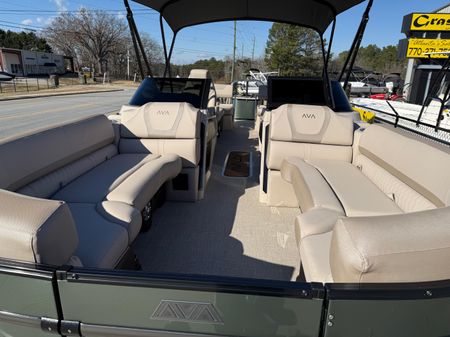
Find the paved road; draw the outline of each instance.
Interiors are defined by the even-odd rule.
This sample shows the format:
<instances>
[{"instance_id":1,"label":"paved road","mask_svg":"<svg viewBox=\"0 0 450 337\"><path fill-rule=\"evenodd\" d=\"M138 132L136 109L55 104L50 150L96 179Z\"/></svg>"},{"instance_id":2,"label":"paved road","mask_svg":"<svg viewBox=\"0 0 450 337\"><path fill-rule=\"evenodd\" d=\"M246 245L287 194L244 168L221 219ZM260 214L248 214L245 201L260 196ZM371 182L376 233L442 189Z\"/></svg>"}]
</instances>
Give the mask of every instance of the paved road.
<instances>
[{"instance_id":1,"label":"paved road","mask_svg":"<svg viewBox=\"0 0 450 337\"><path fill-rule=\"evenodd\" d=\"M5 101L0 102L0 140L13 136L19 133L29 132L68 121L78 119L84 116L90 116L118 111L123 104L127 104L134 92L134 88L123 91L99 93L65 96L61 96Z\"/></svg>"}]
</instances>

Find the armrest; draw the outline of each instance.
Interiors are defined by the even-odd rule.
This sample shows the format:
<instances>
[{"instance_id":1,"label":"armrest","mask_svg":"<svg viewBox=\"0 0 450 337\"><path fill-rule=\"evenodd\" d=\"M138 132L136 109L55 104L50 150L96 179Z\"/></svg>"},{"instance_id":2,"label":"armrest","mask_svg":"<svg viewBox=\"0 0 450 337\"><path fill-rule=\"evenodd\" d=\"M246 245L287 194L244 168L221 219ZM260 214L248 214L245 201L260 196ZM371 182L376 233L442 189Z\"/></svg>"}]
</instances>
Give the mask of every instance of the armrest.
<instances>
[{"instance_id":1,"label":"armrest","mask_svg":"<svg viewBox=\"0 0 450 337\"><path fill-rule=\"evenodd\" d=\"M333 231L330 254L330 262L334 282L357 283L386 282L419 282L441 280L450 278L450 207L421 212L377 217L343 218L338 220Z\"/></svg>"},{"instance_id":2,"label":"armrest","mask_svg":"<svg viewBox=\"0 0 450 337\"><path fill-rule=\"evenodd\" d=\"M71 258L77 248L78 242L78 237L75 224L68 206L64 202L33 198L0 189L0 257L4 258L44 264L59 265L66 264Z\"/></svg>"}]
</instances>

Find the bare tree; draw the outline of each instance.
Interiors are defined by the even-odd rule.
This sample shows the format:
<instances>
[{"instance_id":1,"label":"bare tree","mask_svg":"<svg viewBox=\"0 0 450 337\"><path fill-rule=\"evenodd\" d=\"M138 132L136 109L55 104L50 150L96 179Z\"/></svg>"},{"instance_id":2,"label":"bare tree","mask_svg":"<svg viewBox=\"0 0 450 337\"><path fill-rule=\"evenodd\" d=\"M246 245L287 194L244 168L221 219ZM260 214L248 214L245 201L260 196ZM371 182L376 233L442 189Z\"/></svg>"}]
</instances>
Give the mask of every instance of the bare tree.
<instances>
[{"instance_id":1,"label":"bare tree","mask_svg":"<svg viewBox=\"0 0 450 337\"><path fill-rule=\"evenodd\" d=\"M123 20L102 11L90 11L82 8L79 13L74 14L68 13L62 13L45 29L45 36L52 47L59 52L75 57L78 67L94 65L97 71L104 72L108 71L112 77L125 78L129 60L131 74L138 73L137 61L129 32ZM141 37L147 56L155 74L162 72L163 54L161 46L147 34L142 34Z\"/></svg>"},{"instance_id":2,"label":"bare tree","mask_svg":"<svg viewBox=\"0 0 450 337\"><path fill-rule=\"evenodd\" d=\"M79 61L86 62L85 56L90 57L90 61L101 72L107 71L108 63L108 59L114 52L123 40L127 30L125 24L118 18L103 11L90 11L86 9L81 9L78 13L74 14L70 13L63 13L54 20L45 32L46 37L51 45L65 53L76 56Z\"/></svg>"}]
</instances>

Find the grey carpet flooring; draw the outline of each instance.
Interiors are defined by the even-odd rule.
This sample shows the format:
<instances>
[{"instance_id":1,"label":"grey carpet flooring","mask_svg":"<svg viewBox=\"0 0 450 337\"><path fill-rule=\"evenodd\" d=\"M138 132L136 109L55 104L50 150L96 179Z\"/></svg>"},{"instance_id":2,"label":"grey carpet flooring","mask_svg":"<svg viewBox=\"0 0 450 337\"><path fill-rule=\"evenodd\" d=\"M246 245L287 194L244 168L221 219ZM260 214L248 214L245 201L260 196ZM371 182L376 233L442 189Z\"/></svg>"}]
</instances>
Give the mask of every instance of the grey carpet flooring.
<instances>
[{"instance_id":1,"label":"grey carpet flooring","mask_svg":"<svg viewBox=\"0 0 450 337\"><path fill-rule=\"evenodd\" d=\"M257 136L249 122L238 122L233 130L223 132L218 141L212 174L207 187L205 199L195 203L168 202L155 213L152 227L149 232L140 235L134 245L136 253L145 271L155 273L224 276L288 281L293 280L298 276L300 262L294 234L294 220L299 211L295 209L268 207L259 202L259 177L260 156L257 150ZM248 178L232 178L221 176L227 154L231 151L248 151L252 153L252 176Z\"/></svg>"}]
</instances>

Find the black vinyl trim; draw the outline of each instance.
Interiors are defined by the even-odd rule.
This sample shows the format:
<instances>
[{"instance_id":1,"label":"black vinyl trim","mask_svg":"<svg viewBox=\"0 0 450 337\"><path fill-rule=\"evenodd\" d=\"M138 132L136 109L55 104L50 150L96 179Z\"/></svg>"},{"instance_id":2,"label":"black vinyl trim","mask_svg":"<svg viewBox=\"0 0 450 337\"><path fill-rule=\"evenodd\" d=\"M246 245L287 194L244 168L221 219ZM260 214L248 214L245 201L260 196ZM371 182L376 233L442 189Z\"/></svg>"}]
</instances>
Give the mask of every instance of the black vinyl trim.
<instances>
[{"instance_id":1,"label":"black vinyl trim","mask_svg":"<svg viewBox=\"0 0 450 337\"><path fill-rule=\"evenodd\" d=\"M267 164L268 151L270 132L270 124L268 124L265 128L265 137L263 141L264 141L264 148L263 169L263 177L262 188L264 193L268 193L268 172L269 170ZM264 125L263 121L261 125Z\"/></svg>"},{"instance_id":2,"label":"black vinyl trim","mask_svg":"<svg viewBox=\"0 0 450 337\"><path fill-rule=\"evenodd\" d=\"M263 280L207 276L179 275L175 274L169 275L150 274L141 272L94 270L73 269L67 273L59 272L59 279L72 283L78 283L99 284L149 288L157 288L213 292L267 296L312 299L320 299L324 297L325 292L322 284L316 283L303 283Z\"/></svg>"},{"instance_id":3,"label":"black vinyl trim","mask_svg":"<svg viewBox=\"0 0 450 337\"><path fill-rule=\"evenodd\" d=\"M443 280L445 281L440 281L417 283L398 283L358 284L326 284L325 287L327 294L327 298L330 300L408 300L425 299L450 298L450 280Z\"/></svg>"}]
</instances>

